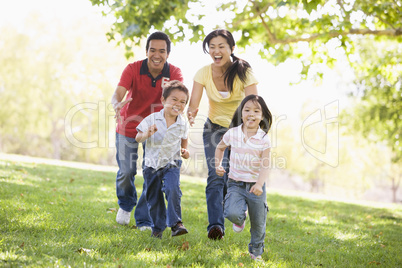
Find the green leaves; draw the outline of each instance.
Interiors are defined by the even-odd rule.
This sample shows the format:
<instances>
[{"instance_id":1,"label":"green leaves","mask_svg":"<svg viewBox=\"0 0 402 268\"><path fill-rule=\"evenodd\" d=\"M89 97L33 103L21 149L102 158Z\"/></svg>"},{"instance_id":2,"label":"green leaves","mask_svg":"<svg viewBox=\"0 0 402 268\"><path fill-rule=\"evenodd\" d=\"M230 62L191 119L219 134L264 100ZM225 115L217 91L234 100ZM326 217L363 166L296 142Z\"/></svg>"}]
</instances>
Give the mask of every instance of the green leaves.
<instances>
[{"instance_id":1,"label":"green leaves","mask_svg":"<svg viewBox=\"0 0 402 268\"><path fill-rule=\"evenodd\" d=\"M192 40L198 40L202 38L199 32L202 28L191 24L186 17L189 2L197 2L194 0L185 0L163 1L158 0L146 1L137 0L125 1L114 1L112 4L108 1L91 0L93 5L104 6L107 8L106 14L114 16L115 20L108 34L108 40L117 40L119 44L124 43L126 47L126 57L130 57L134 54L130 51L133 45L139 45L141 39L147 37L149 33L152 29L165 31L171 38L173 42L185 39L184 31L187 26L195 33ZM170 22L168 27L165 24L166 22Z\"/></svg>"}]
</instances>

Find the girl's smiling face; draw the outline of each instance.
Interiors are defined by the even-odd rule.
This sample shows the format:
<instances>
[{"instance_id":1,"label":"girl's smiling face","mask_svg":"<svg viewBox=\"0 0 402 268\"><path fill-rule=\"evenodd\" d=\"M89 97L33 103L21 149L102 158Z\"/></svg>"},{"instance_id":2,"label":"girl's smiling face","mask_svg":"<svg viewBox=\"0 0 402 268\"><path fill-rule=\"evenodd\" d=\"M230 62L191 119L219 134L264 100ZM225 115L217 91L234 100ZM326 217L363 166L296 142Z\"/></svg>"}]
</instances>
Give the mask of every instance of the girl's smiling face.
<instances>
[{"instance_id":1,"label":"girl's smiling face","mask_svg":"<svg viewBox=\"0 0 402 268\"><path fill-rule=\"evenodd\" d=\"M208 45L209 53L215 65L219 66L223 66L228 63L231 62L230 56L234 48L235 47L231 48L225 38L221 36L218 36L211 39Z\"/></svg>"},{"instance_id":2,"label":"girl's smiling face","mask_svg":"<svg viewBox=\"0 0 402 268\"><path fill-rule=\"evenodd\" d=\"M242 110L242 119L244 126L245 126L249 129L258 129L260 123L263 118L261 106L260 105L257 101L250 100L245 103L245 104Z\"/></svg>"}]
</instances>

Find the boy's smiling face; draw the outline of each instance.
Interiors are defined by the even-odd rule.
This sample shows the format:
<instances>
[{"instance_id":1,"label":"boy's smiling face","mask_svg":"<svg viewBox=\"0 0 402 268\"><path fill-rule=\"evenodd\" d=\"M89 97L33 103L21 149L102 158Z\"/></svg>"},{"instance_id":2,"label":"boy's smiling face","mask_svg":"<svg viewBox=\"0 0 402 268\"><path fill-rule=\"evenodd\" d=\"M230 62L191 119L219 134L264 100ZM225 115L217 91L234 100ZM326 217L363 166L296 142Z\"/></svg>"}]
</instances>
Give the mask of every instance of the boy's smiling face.
<instances>
[{"instance_id":1,"label":"boy's smiling face","mask_svg":"<svg viewBox=\"0 0 402 268\"><path fill-rule=\"evenodd\" d=\"M170 94L165 100L162 96L162 104L164 105L165 115L165 116L172 117L177 117L178 115L183 113L187 102L187 95L186 93L182 91L177 89L173 89L170 93Z\"/></svg>"}]
</instances>

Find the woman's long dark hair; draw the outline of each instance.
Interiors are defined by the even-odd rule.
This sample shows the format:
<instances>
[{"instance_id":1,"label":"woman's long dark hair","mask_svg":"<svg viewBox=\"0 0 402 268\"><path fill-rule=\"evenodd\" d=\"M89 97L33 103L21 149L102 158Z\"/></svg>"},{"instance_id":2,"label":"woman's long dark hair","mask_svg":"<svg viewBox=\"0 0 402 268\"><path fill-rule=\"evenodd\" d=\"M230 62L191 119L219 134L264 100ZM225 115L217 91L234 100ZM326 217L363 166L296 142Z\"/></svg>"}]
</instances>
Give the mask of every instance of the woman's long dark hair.
<instances>
[{"instance_id":1,"label":"woman's long dark hair","mask_svg":"<svg viewBox=\"0 0 402 268\"><path fill-rule=\"evenodd\" d=\"M248 68L251 68L250 64L246 61L234 56L233 52L232 50L231 56L233 60L232 65L228 68L224 74L224 81L230 92L234 91L233 90L233 84L236 74L243 83L246 81ZM229 46L231 50L235 46L235 42L233 37L230 31L223 29L217 29L208 34L205 38L203 42L203 49L204 53L209 53L208 49L210 40L216 37L220 36L226 39Z\"/></svg>"},{"instance_id":2,"label":"woman's long dark hair","mask_svg":"<svg viewBox=\"0 0 402 268\"><path fill-rule=\"evenodd\" d=\"M261 96L250 94L252 95L249 95L244 98L239 106L236 110L233 116L232 121L229 127L230 128L236 127L242 124L243 123L242 116L242 111L246 103L251 100L252 101L259 104L261 108L263 118L259 124L260 128L265 132L268 133L269 129L271 128L272 122L272 115L267 105L264 100Z\"/></svg>"}]
</instances>

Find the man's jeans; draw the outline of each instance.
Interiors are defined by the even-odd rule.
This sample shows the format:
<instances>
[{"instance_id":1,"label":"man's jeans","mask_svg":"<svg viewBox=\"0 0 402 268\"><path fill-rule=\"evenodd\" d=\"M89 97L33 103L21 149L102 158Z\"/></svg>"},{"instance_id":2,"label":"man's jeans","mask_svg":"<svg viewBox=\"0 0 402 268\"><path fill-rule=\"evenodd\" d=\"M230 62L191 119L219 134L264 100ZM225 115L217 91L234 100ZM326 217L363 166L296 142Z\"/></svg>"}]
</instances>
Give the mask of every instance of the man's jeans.
<instances>
[{"instance_id":1,"label":"man's jeans","mask_svg":"<svg viewBox=\"0 0 402 268\"><path fill-rule=\"evenodd\" d=\"M204 125L203 138L204 148L208 170L208 174L206 190L206 197L208 217L209 224L207 228L208 231L214 226L218 225L224 230L223 201L223 199L226 193L226 184L228 169L228 150L225 150L222 166L225 168L226 172L224 176L220 177L216 174L215 167L215 151L218 144L228 129L219 125L212 123L208 118Z\"/></svg>"},{"instance_id":2,"label":"man's jeans","mask_svg":"<svg viewBox=\"0 0 402 268\"><path fill-rule=\"evenodd\" d=\"M138 144L134 138L130 138L117 133L116 134L116 147L117 151L116 156L117 163L119 167L116 178L116 191L119 207L130 213L136 205L136 207L134 215L137 227L146 226L151 226L151 220L149 215L145 197L147 188L144 179L143 190L137 204L137 192L134 183L136 173L137 175Z\"/></svg>"},{"instance_id":3,"label":"man's jeans","mask_svg":"<svg viewBox=\"0 0 402 268\"><path fill-rule=\"evenodd\" d=\"M166 229L166 225L173 228L177 223L182 221L181 216L181 201L182 193L180 187L180 169L182 162L181 160L176 160L176 165L169 164L163 168L156 170L150 167L146 167L143 172L148 188L146 195L146 198L151 218L153 223L152 228L154 232L160 232ZM166 209L163 192L165 193L165 197L168 204Z\"/></svg>"},{"instance_id":4,"label":"man's jeans","mask_svg":"<svg viewBox=\"0 0 402 268\"><path fill-rule=\"evenodd\" d=\"M249 248L249 252L256 256L261 255L264 251L264 243L266 224L266 220L268 209L266 198L266 194L265 183L263 187L263 193L259 196L249 192L251 188L255 183L249 183L228 179L228 189L224 204L224 216L229 220L235 224L241 226L246 218L245 212L248 208L248 213L251 227L250 230L251 236L251 240L248 246Z\"/></svg>"}]
</instances>

